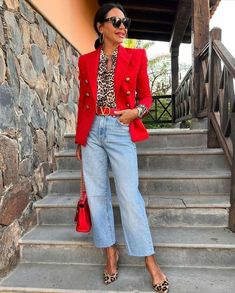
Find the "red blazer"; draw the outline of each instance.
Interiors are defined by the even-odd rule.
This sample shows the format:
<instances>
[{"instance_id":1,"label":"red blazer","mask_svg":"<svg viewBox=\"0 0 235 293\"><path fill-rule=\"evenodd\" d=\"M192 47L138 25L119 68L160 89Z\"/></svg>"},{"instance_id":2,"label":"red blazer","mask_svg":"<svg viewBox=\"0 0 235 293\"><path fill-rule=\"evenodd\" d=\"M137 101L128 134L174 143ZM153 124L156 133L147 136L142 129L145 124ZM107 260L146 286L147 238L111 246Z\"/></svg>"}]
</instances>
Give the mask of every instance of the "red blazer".
<instances>
[{"instance_id":1,"label":"red blazer","mask_svg":"<svg viewBox=\"0 0 235 293\"><path fill-rule=\"evenodd\" d=\"M114 87L117 109L121 110L129 108L132 109L136 107L136 96L138 96L138 103L143 104L149 109L152 103L152 99L149 84L149 79L147 73L147 57L144 49L135 49L125 48L119 44L117 60L114 77ZM80 56L78 63L79 69L80 91L78 106L78 115L76 133L75 143L83 145L86 145L88 135L96 114L97 78L100 52L101 46L98 49L87 54ZM147 139L149 136L140 118L137 118L130 123L129 128L132 141L135 142Z\"/></svg>"}]
</instances>

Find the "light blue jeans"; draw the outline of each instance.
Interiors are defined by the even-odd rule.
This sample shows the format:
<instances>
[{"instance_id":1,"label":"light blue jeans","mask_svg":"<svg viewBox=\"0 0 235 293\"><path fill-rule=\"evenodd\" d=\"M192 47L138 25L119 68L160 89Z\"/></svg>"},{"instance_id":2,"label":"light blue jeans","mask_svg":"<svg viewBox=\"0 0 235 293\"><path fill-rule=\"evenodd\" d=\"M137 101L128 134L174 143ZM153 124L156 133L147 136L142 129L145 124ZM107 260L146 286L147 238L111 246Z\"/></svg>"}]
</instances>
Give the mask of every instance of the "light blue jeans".
<instances>
[{"instance_id":1,"label":"light blue jeans","mask_svg":"<svg viewBox=\"0 0 235 293\"><path fill-rule=\"evenodd\" d=\"M111 246L116 242L113 211L112 204L112 198L109 181L109 176L108 172L110 164L114 178L117 196L120 208L122 226L127 250L127 254L135 256L146 256L154 254L154 251L151 234L145 209L144 201L138 189L138 171L136 147L131 140L128 126L122 125L116 117L108 116L96 116L90 132L86 146L82 146L82 154L84 178L87 192L88 201L91 213L93 238L95 246L102 248Z\"/></svg>"}]
</instances>

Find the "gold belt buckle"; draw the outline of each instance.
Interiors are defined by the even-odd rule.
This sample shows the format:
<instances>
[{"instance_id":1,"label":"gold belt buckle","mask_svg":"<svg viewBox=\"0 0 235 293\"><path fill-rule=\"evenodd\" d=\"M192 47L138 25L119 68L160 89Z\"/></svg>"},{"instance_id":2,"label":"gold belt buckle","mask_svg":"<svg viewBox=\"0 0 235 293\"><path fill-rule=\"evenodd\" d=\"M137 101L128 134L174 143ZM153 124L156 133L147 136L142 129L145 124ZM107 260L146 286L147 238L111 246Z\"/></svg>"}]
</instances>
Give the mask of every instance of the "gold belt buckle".
<instances>
[{"instance_id":1,"label":"gold belt buckle","mask_svg":"<svg viewBox=\"0 0 235 293\"><path fill-rule=\"evenodd\" d=\"M101 112L103 116L107 116L110 115L111 112L110 107L106 106L105 107L100 107ZM108 109L109 110L107 115L106 113L105 115L105 110ZM104 111L103 109L104 108Z\"/></svg>"}]
</instances>

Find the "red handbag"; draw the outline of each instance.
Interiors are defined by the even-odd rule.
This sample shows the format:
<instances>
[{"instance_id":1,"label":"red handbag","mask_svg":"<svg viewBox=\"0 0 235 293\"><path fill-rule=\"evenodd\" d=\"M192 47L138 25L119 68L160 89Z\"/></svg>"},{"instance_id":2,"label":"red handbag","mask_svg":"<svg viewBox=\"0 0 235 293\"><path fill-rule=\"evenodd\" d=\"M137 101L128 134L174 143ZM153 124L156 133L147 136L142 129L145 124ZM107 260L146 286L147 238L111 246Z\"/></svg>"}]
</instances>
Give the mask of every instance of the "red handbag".
<instances>
[{"instance_id":1,"label":"red handbag","mask_svg":"<svg viewBox=\"0 0 235 293\"><path fill-rule=\"evenodd\" d=\"M90 231L91 229L92 224L91 223L90 211L88 203L87 197L84 180L83 175L82 166L81 168L81 175L80 194L80 198L77 204L77 208L76 213L74 220L77 224L76 225L76 231L78 232L82 232L86 233Z\"/></svg>"}]
</instances>

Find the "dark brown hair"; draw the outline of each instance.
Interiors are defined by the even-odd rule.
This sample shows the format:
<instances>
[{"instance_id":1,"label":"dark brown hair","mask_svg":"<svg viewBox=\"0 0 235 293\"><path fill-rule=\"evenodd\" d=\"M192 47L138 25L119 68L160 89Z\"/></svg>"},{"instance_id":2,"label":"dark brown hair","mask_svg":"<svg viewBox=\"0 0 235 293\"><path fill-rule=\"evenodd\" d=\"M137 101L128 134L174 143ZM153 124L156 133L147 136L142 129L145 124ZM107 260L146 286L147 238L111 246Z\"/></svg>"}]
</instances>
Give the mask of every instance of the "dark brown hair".
<instances>
[{"instance_id":1,"label":"dark brown hair","mask_svg":"<svg viewBox=\"0 0 235 293\"><path fill-rule=\"evenodd\" d=\"M98 35L99 36L100 36L100 33L97 28L97 22L102 23L106 17L108 12L112 9L115 8L117 8L121 10L125 16L126 17L127 17L126 12L122 5L118 3L105 3L100 7L96 13L96 14L94 18L94 28ZM94 45L96 50L101 44L99 38L99 37L96 40Z\"/></svg>"}]
</instances>

